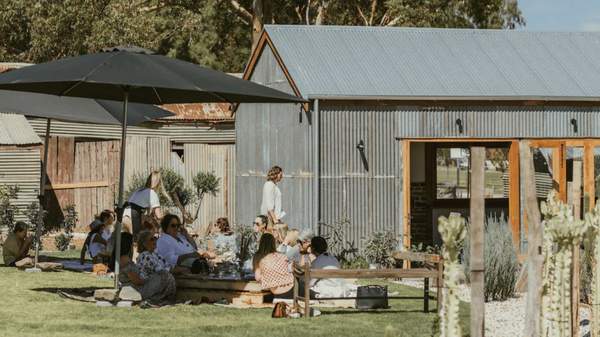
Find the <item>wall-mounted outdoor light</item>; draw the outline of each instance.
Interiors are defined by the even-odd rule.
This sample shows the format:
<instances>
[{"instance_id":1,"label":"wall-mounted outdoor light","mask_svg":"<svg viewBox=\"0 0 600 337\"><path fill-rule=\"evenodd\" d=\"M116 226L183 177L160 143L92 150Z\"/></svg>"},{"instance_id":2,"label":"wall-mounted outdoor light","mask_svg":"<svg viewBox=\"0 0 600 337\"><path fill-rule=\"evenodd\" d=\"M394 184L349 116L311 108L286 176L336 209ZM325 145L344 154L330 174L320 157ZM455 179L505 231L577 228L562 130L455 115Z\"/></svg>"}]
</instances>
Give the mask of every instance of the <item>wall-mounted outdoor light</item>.
<instances>
[{"instance_id":1,"label":"wall-mounted outdoor light","mask_svg":"<svg viewBox=\"0 0 600 337\"><path fill-rule=\"evenodd\" d=\"M363 140L360 140L356 147L359 151L364 168L368 173L369 169L369 168L365 153L365 144Z\"/></svg>"},{"instance_id":2,"label":"wall-mounted outdoor light","mask_svg":"<svg viewBox=\"0 0 600 337\"><path fill-rule=\"evenodd\" d=\"M572 125L574 133L577 133L578 131L578 123L576 119L574 118L573 117L570 121L571 126Z\"/></svg>"},{"instance_id":3,"label":"wall-mounted outdoor light","mask_svg":"<svg viewBox=\"0 0 600 337\"><path fill-rule=\"evenodd\" d=\"M462 120L459 117L455 122L458 128L460 134L461 132L461 135L464 131L464 128Z\"/></svg>"}]
</instances>

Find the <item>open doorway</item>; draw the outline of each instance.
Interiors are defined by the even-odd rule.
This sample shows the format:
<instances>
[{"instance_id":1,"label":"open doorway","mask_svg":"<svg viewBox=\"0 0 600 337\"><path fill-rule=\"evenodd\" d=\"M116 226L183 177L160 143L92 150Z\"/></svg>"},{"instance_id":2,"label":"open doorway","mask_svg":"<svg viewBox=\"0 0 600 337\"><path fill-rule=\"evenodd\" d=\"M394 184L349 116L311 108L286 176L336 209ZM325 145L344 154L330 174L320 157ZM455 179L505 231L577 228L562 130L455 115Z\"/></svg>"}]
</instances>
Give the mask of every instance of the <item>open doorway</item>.
<instances>
[{"instance_id":1,"label":"open doorway","mask_svg":"<svg viewBox=\"0 0 600 337\"><path fill-rule=\"evenodd\" d=\"M503 217L512 229L515 244L519 243L520 230L518 140L489 141L455 140L457 141L411 140L405 145L405 149L409 146L409 165L405 165L405 184L411 188L405 190L405 199L408 195L410 202L406 202L405 219L405 228L410 235L409 246L421 243L425 246L430 245L439 245L441 241L437 227L437 219L441 216L447 216L451 212L457 212L468 218L470 203L470 146L486 146L485 175L485 198L486 216Z\"/></svg>"}]
</instances>

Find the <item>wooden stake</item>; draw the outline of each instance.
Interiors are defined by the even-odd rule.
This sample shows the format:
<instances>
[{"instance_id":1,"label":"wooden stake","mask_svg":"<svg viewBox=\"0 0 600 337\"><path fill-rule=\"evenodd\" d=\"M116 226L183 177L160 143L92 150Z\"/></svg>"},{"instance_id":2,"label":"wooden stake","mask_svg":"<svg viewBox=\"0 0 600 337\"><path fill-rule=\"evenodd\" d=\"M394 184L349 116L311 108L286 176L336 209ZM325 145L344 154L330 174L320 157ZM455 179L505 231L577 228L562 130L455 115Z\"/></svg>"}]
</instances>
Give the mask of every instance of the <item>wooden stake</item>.
<instances>
[{"instance_id":1,"label":"wooden stake","mask_svg":"<svg viewBox=\"0 0 600 337\"><path fill-rule=\"evenodd\" d=\"M571 309L572 337L579 337L579 312L580 290L579 284L580 280L579 276L580 272L580 252L578 244L573 247L573 254L571 282ZM582 174L583 166L581 160L575 160L573 163L573 180L572 185L573 211L576 219L580 219L582 206L581 204Z\"/></svg>"},{"instance_id":2,"label":"wooden stake","mask_svg":"<svg viewBox=\"0 0 600 337\"><path fill-rule=\"evenodd\" d=\"M541 280L543 262L542 247L542 242L543 236L540 219L540 213L536 193L535 174L533 164L533 158L528 140L524 140L520 142L520 162L521 170L524 175L525 210L527 215L528 229L527 263L528 287L526 306L526 313L524 337L540 337L541 332L540 319L542 292L542 278Z\"/></svg>"},{"instance_id":3,"label":"wooden stake","mask_svg":"<svg viewBox=\"0 0 600 337\"><path fill-rule=\"evenodd\" d=\"M471 220L470 229L471 236L470 240L471 246L470 250L471 268L471 337L484 337L484 331L485 310L484 291L484 232L485 210L484 187L485 189L484 176L485 147L471 147L471 164L470 187L470 216Z\"/></svg>"}]
</instances>

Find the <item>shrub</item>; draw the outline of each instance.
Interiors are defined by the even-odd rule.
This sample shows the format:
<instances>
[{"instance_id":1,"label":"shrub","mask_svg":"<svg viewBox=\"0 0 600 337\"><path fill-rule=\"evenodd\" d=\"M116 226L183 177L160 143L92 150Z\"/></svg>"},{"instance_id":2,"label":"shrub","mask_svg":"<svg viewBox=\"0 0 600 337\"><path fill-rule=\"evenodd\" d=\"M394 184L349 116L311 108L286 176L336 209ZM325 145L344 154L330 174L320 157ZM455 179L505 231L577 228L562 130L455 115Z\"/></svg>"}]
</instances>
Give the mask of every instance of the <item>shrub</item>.
<instances>
[{"instance_id":1,"label":"shrub","mask_svg":"<svg viewBox=\"0 0 600 337\"><path fill-rule=\"evenodd\" d=\"M358 258L358 249L353 241L348 241L345 237L344 231L350 226L350 221L347 219L342 219L331 224L321 223L320 226L327 232L321 235L326 239L328 246L328 252L337 258L341 265L348 264Z\"/></svg>"},{"instance_id":2,"label":"shrub","mask_svg":"<svg viewBox=\"0 0 600 337\"><path fill-rule=\"evenodd\" d=\"M505 300L514 295L515 287L518 277L519 265L512 239L512 234L509 226L503 215L499 217L488 217L486 221L484 235L484 257L485 275L484 296L486 301L495 300ZM469 280L470 272L470 229L469 227L465 242L463 253L463 263L467 280Z\"/></svg>"},{"instance_id":3,"label":"shrub","mask_svg":"<svg viewBox=\"0 0 600 337\"><path fill-rule=\"evenodd\" d=\"M9 230L12 231L15 221L15 216L18 210L17 207L12 204L11 200L16 198L19 191L18 186L0 185L0 227L8 227Z\"/></svg>"},{"instance_id":4,"label":"shrub","mask_svg":"<svg viewBox=\"0 0 600 337\"><path fill-rule=\"evenodd\" d=\"M55 244L58 250L61 251L65 251L69 249L69 245L73 237L73 234L61 233L55 237Z\"/></svg>"},{"instance_id":5,"label":"shrub","mask_svg":"<svg viewBox=\"0 0 600 337\"><path fill-rule=\"evenodd\" d=\"M370 238L366 240L364 250L363 248L364 255L368 262L380 265L382 267L387 268L395 266L395 260L392 256L393 251L397 248L398 240L393 232L389 231L384 231L382 232L376 232L372 234Z\"/></svg>"},{"instance_id":6,"label":"shrub","mask_svg":"<svg viewBox=\"0 0 600 337\"><path fill-rule=\"evenodd\" d=\"M358 255L356 256L350 260L345 260L347 261L340 262L343 269L365 269L369 267L369 264L366 258L362 256Z\"/></svg>"},{"instance_id":7,"label":"shrub","mask_svg":"<svg viewBox=\"0 0 600 337\"><path fill-rule=\"evenodd\" d=\"M55 245L60 251L64 251L68 249L73 236L72 232L75 227L77 223L77 217L78 215L75 209L75 205L71 204L66 206L63 210L65 214L64 219L60 226L63 232L55 237Z\"/></svg>"}]
</instances>

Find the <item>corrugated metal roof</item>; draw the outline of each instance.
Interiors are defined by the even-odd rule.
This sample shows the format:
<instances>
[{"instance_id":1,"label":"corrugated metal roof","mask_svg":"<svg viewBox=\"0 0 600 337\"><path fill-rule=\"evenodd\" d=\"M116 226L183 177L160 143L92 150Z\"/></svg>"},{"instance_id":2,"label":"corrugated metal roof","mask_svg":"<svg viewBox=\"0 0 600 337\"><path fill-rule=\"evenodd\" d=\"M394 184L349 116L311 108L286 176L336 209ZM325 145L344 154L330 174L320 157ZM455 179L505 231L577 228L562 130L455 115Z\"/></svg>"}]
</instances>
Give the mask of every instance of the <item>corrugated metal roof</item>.
<instances>
[{"instance_id":1,"label":"corrugated metal roof","mask_svg":"<svg viewBox=\"0 0 600 337\"><path fill-rule=\"evenodd\" d=\"M41 140L23 115L0 113L0 145L22 145L41 144Z\"/></svg>"},{"instance_id":2,"label":"corrugated metal roof","mask_svg":"<svg viewBox=\"0 0 600 337\"><path fill-rule=\"evenodd\" d=\"M176 115L160 119L168 121L170 120L185 121L234 121L230 103L194 103L192 104L171 104L163 105L160 107L173 113Z\"/></svg>"},{"instance_id":3,"label":"corrugated metal roof","mask_svg":"<svg viewBox=\"0 0 600 337\"><path fill-rule=\"evenodd\" d=\"M292 78L305 98L349 97L408 98L530 99L599 100L600 90L600 32L538 32L498 30L446 29L379 27L266 25L265 29Z\"/></svg>"}]
</instances>

